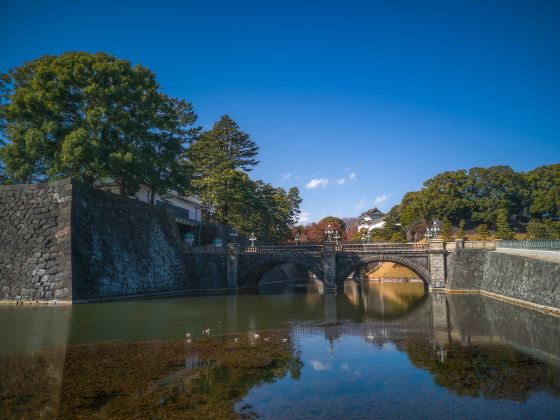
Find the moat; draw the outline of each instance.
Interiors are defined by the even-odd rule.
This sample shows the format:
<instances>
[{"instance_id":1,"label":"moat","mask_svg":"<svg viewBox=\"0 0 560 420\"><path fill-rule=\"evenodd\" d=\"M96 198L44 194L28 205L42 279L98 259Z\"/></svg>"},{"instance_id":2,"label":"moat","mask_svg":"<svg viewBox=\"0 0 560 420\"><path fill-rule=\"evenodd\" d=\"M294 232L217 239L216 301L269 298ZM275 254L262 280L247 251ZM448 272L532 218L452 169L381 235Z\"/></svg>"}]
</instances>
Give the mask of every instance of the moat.
<instances>
[{"instance_id":1,"label":"moat","mask_svg":"<svg viewBox=\"0 0 560 420\"><path fill-rule=\"evenodd\" d=\"M58 417L62 418L135 416L142 417L217 418L248 417L271 418L370 418L374 417L469 418L557 418L560 408L560 318L477 295L424 294L423 283L367 283L363 286L348 280L343 292L322 294L320 284L268 285L251 294L213 295L61 306L0 306L0 418Z\"/></svg>"}]
</instances>

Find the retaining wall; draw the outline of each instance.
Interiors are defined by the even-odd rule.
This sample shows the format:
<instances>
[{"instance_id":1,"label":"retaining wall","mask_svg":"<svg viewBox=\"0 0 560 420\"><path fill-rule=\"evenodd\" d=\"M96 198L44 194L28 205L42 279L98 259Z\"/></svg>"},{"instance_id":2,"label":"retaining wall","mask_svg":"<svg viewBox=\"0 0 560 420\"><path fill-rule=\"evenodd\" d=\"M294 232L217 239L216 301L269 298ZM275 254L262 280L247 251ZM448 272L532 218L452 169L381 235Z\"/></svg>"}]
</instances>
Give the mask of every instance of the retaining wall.
<instances>
[{"instance_id":1,"label":"retaining wall","mask_svg":"<svg viewBox=\"0 0 560 420\"><path fill-rule=\"evenodd\" d=\"M69 179L56 182L34 185L0 186L0 300L50 300L55 299L72 300L71 233L71 225L70 221L72 185Z\"/></svg>"},{"instance_id":2,"label":"retaining wall","mask_svg":"<svg viewBox=\"0 0 560 420\"><path fill-rule=\"evenodd\" d=\"M77 301L183 290L187 285L183 269L182 252L182 245L173 214L167 209L99 190L78 182L74 182L72 192L72 244L73 300Z\"/></svg>"},{"instance_id":3,"label":"retaining wall","mask_svg":"<svg viewBox=\"0 0 560 420\"><path fill-rule=\"evenodd\" d=\"M553 262L511 254L482 250L459 249L455 251L447 285L447 290L464 290L481 291L519 301L541 306L560 309L560 264Z\"/></svg>"},{"instance_id":4,"label":"retaining wall","mask_svg":"<svg viewBox=\"0 0 560 420\"><path fill-rule=\"evenodd\" d=\"M197 288L218 288L218 279L226 278L221 267L225 265L225 256L201 256L206 262L187 257L173 215L169 210L93 188L77 181L67 180L35 185L0 186L0 300L66 300L74 302L181 291ZM187 270L188 264L198 264L199 268ZM212 267L216 268L212 276Z\"/></svg>"}]
</instances>

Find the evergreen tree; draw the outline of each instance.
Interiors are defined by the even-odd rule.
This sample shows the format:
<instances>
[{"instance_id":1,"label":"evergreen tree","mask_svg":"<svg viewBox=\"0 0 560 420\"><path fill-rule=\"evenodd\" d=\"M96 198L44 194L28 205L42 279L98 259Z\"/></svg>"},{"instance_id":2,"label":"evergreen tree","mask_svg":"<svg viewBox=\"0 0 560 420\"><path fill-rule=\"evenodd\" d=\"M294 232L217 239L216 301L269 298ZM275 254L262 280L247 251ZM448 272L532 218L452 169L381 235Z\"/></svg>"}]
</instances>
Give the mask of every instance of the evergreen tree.
<instances>
[{"instance_id":1,"label":"evergreen tree","mask_svg":"<svg viewBox=\"0 0 560 420\"><path fill-rule=\"evenodd\" d=\"M223 223L229 223L231 216L231 212L234 207L242 205L249 179L247 174L258 162L255 158L258 151L257 145L250 139L249 135L241 131L238 126L229 116L225 115L209 130L203 133L193 142L188 150L187 154L192 170L193 177L192 186L199 195L213 207L216 219Z\"/></svg>"},{"instance_id":2,"label":"evergreen tree","mask_svg":"<svg viewBox=\"0 0 560 420\"><path fill-rule=\"evenodd\" d=\"M72 176L89 183L110 178L118 184L122 194L128 195L137 191L140 185L149 182L154 189L163 192L174 182L168 183L169 174L177 172L173 167L181 153L184 140L183 129L194 122L195 116L188 104L174 100L161 93L154 74L144 67L101 53L70 52L57 56L44 56L11 70L0 77L0 128L7 141L0 149L0 158L4 161L6 175L14 182L33 182ZM183 117L178 117L178 107L184 108Z\"/></svg>"},{"instance_id":3,"label":"evergreen tree","mask_svg":"<svg viewBox=\"0 0 560 420\"><path fill-rule=\"evenodd\" d=\"M549 219L545 219L543 222L537 219L532 219L529 223L527 227L527 231L528 239L540 239L551 240L560 239L560 221L553 221Z\"/></svg>"},{"instance_id":4,"label":"evergreen tree","mask_svg":"<svg viewBox=\"0 0 560 420\"><path fill-rule=\"evenodd\" d=\"M465 220L463 219L461 219L459 223L459 228L457 232L457 238L460 239L464 239L465 235L465 229L464 231L465 224Z\"/></svg>"},{"instance_id":5,"label":"evergreen tree","mask_svg":"<svg viewBox=\"0 0 560 420\"><path fill-rule=\"evenodd\" d=\"M444 240L449 241L453 239L451 222L447 219L445 219L442 224L441 231L440 233Z\"/></svg>"},{"instance_id":6,"label":"evergreen tree","mask_svg":"<svg viewBox=\"0 0 560 420\"><path fill-rule=\"evenodd\" d=\"M399 230L394 233L393 234L390 239L390 242L401 243L405 243L407 242L405 233L401 230Z\"/></svg>"},{"instance_id":7,"label":"evergreen tree","mask_svg":"<svg viewBox=\"0 0 560 420\"><path fill-rule=\"evenodd\" d=\"M496 238L506 240L513 239L514 236L512 231L508 222L508 214L506 209L499 209L496 224Z\"/></svg>"},{"instance_id":8,"label":"evergreen tree","mask_svg":"<svg viewBox=\"0 0 560 420\"><path fill-rule=\"evenodd\" d=\"M477 228L477 234L484 240L486 240L487 239L489 235L488 226L484 223L482 224L480 224Z\"/></svg>"}]
</instances>

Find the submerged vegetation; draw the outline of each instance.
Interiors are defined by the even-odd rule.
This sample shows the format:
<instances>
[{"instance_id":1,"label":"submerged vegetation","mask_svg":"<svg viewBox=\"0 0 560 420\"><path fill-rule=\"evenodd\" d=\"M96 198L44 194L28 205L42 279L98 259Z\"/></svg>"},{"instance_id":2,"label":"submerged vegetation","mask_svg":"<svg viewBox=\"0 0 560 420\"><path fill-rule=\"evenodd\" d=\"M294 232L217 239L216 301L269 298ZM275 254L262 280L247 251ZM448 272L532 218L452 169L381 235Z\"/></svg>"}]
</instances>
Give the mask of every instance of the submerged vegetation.
<instances>
[{"instance_id":1,"label":"submerged vegetation","mask_svg":"<svg viewBox=\"0 0 560 420\"><path fill-rule=\"evenodd\" d=\"M104 417L157 416L180 418L226 418L251 417L250 407L246 407L241 414L234 411L234 403L242 398L250 389L263 383L272 382L289 374L298 379L303 363L295 356L291 343L285 339L286 335L278 331L271 331L257 340L244 333L237 341L231 336L195 340L191 342L163 341L128 343L102 343L82 345L69 345L66 349L46 350L31 354L20 354L0 361L0 371L4 379L0 384L0 418L40 417L74 418L78 411L82 417L100 416Z\"/></svg>"}]
</instances>

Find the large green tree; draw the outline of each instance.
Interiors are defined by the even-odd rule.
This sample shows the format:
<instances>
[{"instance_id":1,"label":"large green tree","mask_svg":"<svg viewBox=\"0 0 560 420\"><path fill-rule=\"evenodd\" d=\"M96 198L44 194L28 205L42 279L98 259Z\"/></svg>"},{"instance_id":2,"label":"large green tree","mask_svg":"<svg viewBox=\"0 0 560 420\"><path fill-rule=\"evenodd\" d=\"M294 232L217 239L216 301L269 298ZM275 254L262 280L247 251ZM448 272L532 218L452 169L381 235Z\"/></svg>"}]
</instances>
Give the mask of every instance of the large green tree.
<instances>
[{"instance_id":1,"label":"large green tree","mask_svg":"<svg viewBox=\"0 0 560 420\"><path fill-rule=\"evenodd\" d=\"M418 232L432 220L448 220L456 227L462 219L469 223L484 224L495 228L498 217L498 212L501 208L508 213L508 223L517 227L522 226L529 220L529 207L533 199L532 214L538 217L549 217L557 211L555 180L557 176L555 165L539 168L531 176L516 172L507 166L497 166L486 168L476 168L442 173L424 182L422 190L405 194L399 206L400 219L403 226L408 232Z\"/></svg>"},{"instance_id":2,"label":"large green tree","mask_svg":"<svg viewBox=\"0 0 560 420\"><path fill-rule=\"evenodd\" d=\"M258 147L250 138L248 134L240 130L238 124L225 114L210 130L202 133L190 146L187 153L193 176L192 185L201 197L213 207L216 219L223 223L229 223L232 209L240 205L247 196L248 180L247 172L251 171L258 162L256 158Z\"/></svg>"},{"instance_id":3,"label":"large green tree","mask_svg":"<svg viewBox=\"0 0 560 420\"><path fill-rule=\"evenodd\" d=\"M484 223L490 226L495 226L499 209L505 209L512 218L514 222L518 223L527 221L528 215L526 211L529 197L529 192L526 179L521 173L515 172L508 166L496 166L487 168L473 168L469 170L467 193L467 198L472 206L472 220Z\"/></svg>"},{"instance_id":4,"label":"large green tree","mask_svg":"<svg viewBox=\"0 0 560 420\"><path fill-rule=\"evenodd\" d=\"M247 236L252 232L261 240L275 243L287 241L292 238L292 228L297 221L301 200L297 188L291 188L287 193L283 188L274 187L270 184L259 180L247 182L245 190L246 194L241 207L232 209L230 223Z\"/></svg>"},{"instance_id":5,"label":"large green tree","mask_svg":"<svg viewBox=\"0 0 560 420\"><path fill-rule=\"evenodd\" d=\"M4 161L6 174L14 182L29 182L73 176L89 183L110 178L120 186L121 194L132 194L142 184L149 183L152 188L164 192L170 185L167 181L169 174L178 172L173 167L181 148L174 143L186 143L185 127L194 123L195 116L188 103L173 100L162 93L153 73L140 65L132 66L130 62L102 53L69 52L58 56L44 56L12 69L0 78L0 127L6 143L0 150L0 158Z\"/></svg>"},{"instance_id":6,"label":"large green tree","mask_svg":"<svg viewBox=\"0 0 560 420\"><path fill-rule=\"evenodd\" d=\"M531 197L530 212L532 216L541 219L551 219L560 218L560 164L554 164L546 166L541 166L527 173L527 178L531 192Z\"/></svg>"},{"instance_id":7,"label":"large green tree","mask_svg":"<svg viewBox=\"0 0 560 420\"><path fill-rule=\"evenodd\" d=\"M195 137L198 131L198 127L193 127L196 117L192 109L192 105L184 101L166 97L162 105L162 111L157 114L157 129L152 131L148 139L143 145L144 177L144 183L150 190L150 203L154 203L155 193L164 193L171 190L184 194L190 190L190 183L192 176L192 169L186 157L186 150L187 142Z\"/></svg>"}]
</instances>

